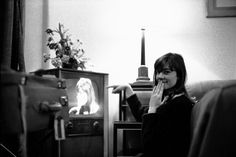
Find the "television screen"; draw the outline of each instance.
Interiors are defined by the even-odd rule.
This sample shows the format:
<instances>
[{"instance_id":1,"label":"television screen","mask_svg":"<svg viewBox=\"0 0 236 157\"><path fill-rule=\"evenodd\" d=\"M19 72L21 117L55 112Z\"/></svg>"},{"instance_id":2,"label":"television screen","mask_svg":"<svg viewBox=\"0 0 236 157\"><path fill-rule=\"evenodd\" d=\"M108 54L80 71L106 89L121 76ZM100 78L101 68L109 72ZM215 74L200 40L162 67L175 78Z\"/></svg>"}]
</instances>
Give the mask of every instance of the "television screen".
<instances>
[{"instance_id":1,"label":"television screen","mask_svg":"<svg viewBox=\"0 0 236 157\"><path fill-rule=\"evenodd\" d=\"M100 104L99 103L99 97L98 92L99 94L98 88L98 84L90 78L86 77L81 77L77 79L66 79L68 97L69 101L69 116L72 117L89 116L102 117L103 115L102 105Z\"/></svg>"}]
</instances>

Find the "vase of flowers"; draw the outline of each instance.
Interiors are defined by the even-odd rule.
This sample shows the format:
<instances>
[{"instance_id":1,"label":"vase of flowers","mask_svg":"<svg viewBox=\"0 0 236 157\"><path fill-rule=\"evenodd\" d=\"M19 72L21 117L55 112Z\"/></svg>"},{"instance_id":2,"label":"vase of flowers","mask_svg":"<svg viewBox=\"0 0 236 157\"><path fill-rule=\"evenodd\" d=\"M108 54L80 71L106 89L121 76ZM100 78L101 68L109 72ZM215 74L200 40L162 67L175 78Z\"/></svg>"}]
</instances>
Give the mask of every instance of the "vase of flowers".
<instances>
[{"instance_id":1,"label":"vase of flowers","mask_svg":"<svg viewBox=\"0 0 236 157\"><path fill-rule=\"evenodd\" d=\"M43 58L44 56L44 62L46 62L49 60L51 60L52 65L58 68L63 68L76 69L80 68L82 70L86 69L85 63L86 64L88 60L88 58L84 57L84 53L85 53L84 49L82 47L82 42L78 39L72 42L71 35L68 34L68 29L65 29L63 25L59 23L58 28L58 29L53 30L48 28L46 31L47 35L48 35L47 46L49 49L54 51L55 53L55 57L51 57L50 53L44 53Z\"/></svg>"}]
</instances>

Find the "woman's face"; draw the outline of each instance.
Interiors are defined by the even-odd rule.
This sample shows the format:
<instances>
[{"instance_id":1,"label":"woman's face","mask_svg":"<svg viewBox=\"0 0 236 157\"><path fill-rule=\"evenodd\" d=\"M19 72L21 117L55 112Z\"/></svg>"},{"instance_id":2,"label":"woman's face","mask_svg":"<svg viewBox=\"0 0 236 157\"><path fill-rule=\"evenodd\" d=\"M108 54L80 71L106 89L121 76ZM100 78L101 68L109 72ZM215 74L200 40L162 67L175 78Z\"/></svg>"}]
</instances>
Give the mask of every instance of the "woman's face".
<instances>
[{"instance_id":1,"label":"woman's face","mask_svg":"<svg viewBox=\"0 0 236 157\"><path fill-rule=\"evenodd\" d=\"M169 67L168 65L164 67L162 71L158 72L157 72L156 76L156 80L157 82L162 81L164 84L164 89L169 89L173 87L174 87L177 82L177 75L176 71L172 71Z\"/></svg>"},{"instance_id":2,"label":"woman's face","mask_svg":"<svg viewBox=\"0 0 236 157\"><path fill-rule=\"evenodd\" d=\"M87 103L88 99L88 93L81 88L81 90L80 88L77 94L77 99L79 104L81 105L85 105Z\"/></svg>"}]
</instances>

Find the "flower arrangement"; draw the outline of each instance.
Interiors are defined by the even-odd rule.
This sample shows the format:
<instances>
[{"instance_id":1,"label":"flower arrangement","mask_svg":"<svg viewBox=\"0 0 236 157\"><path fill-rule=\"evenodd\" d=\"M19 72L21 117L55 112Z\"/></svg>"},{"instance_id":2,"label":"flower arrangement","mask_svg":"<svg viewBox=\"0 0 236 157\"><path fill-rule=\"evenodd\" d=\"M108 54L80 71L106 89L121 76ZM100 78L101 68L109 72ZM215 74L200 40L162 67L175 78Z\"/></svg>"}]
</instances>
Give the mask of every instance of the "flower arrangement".
<instances>
[{"instance_id":1,"label":"flower arrangement","mask_svg":"<svg viewBox=\"0 0 236 157\"><path fill-rule=\"evenodd\" d=\"M72 36L68 34L68 29L65 29L63 25L59 23L58 29L53 30L48 28L46 31L49 37L48 36L47 46L48 46L50 50L54 50L56 55L55 57L51 57L50 53L44 53L43 58L44 56L44 62L46 62L49 60L51 60L52 65L58 68L65 68L76 69L80 68L82 70L86 69L85 63L86 64L88 60L88 58L84 57L84 53L85 53L84 49L82 47L82 42L78 39L75 41L71 41L73 40L69 37Z\"/></svg>"}]
</instances>

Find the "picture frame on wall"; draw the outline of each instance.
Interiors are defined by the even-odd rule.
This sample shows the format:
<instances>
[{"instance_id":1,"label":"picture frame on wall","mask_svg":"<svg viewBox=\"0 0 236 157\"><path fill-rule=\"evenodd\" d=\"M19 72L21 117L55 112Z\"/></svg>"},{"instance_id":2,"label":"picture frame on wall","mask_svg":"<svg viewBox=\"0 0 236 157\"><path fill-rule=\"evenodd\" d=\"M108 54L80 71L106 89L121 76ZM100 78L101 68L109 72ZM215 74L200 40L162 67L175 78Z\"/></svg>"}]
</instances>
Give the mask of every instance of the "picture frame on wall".
<instances>
[{"instance_id":1,"label":"picture frame on wall","mask_svg":"<svg viewBox=\"0 0 236 157\"><path fill-rule=\"evenodd\" d=\"M207 0L207 18L226 17L236 17L236 0Z\"/></svg>"}]
</instances>

